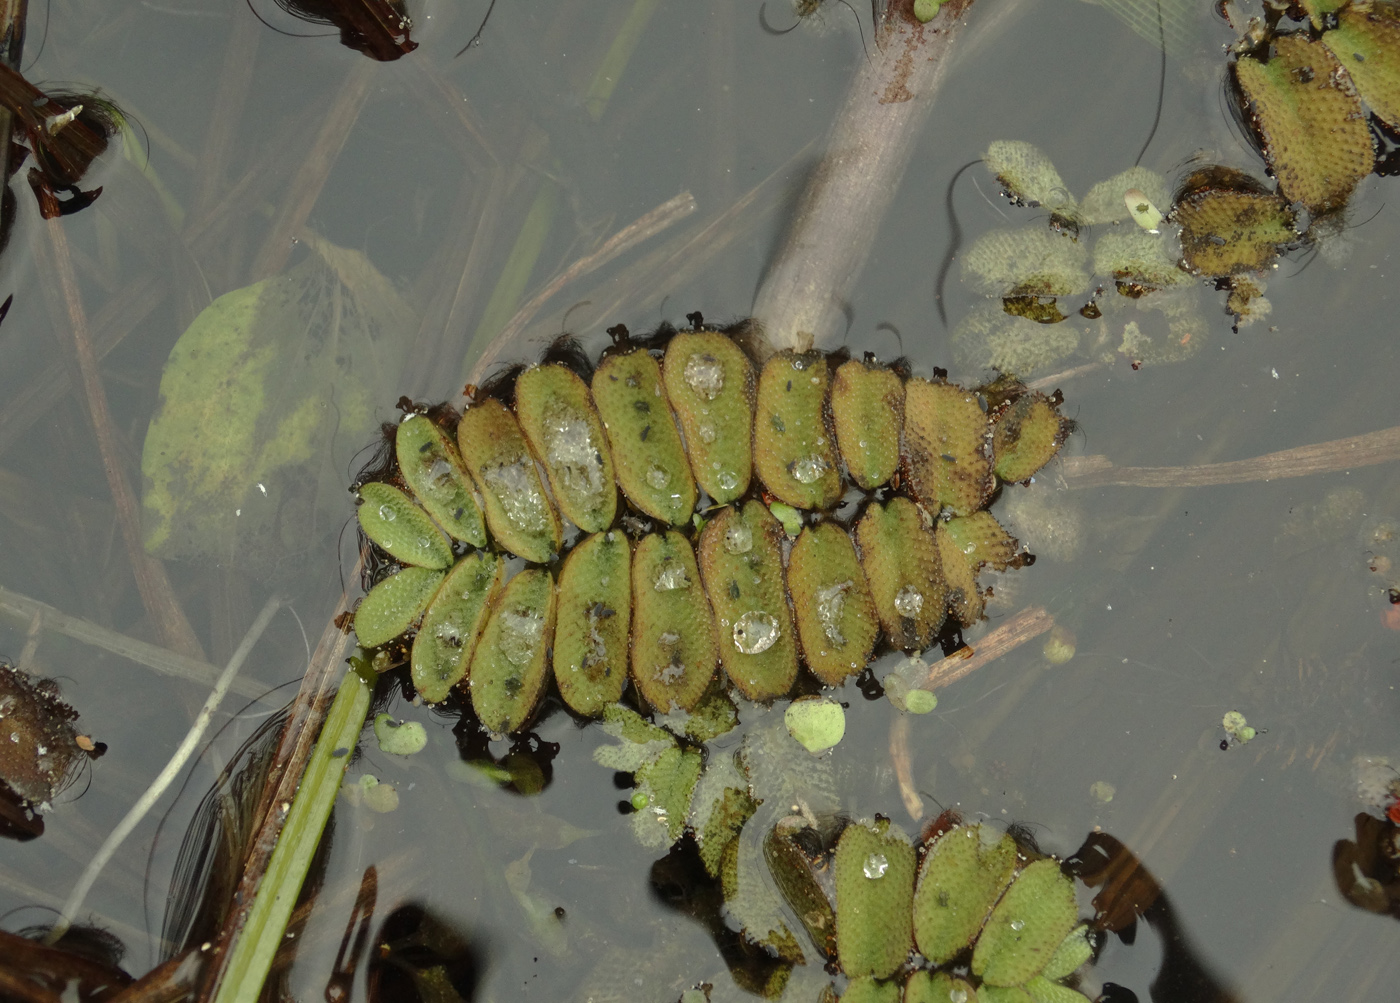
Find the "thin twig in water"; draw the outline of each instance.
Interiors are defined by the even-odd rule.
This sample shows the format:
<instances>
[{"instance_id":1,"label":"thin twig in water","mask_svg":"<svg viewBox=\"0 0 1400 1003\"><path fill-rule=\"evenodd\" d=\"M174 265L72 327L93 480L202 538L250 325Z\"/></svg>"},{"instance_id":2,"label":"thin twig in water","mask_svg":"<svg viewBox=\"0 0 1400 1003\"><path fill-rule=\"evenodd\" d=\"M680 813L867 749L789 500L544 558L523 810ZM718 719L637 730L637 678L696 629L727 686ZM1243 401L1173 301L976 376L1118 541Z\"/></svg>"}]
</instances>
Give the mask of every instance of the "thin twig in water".
<instances>
[{"instance_id":1,"label":"thin twig in water","mask_svg":"<svg viewBox=\"0 0 1400 1003\"><path fill-rule=\"evenodd\" d=\"M548 300L566 285L606 264L631 248L657 234L694 212L697 204L690 192L682 192L617 232L595 251L579 259L519 309L498 335L491 341L473 367L470 381L477 384L484 379L487 370L496 360L500 353L513 343L519 334Z\"/></svg>"},{"instance_id":2,"label":"thin twig in water","mask_svg":"<svg viewBox=\"0 0 1400 1003\"><path fill-rule=\"evenodd\" d=\"M52 268L58 277L66 307L89 418L94 430L125 545L143 604L163 643L174 651L196 658L203 658L202 648L178 601L162 564L145 552L136 498L120 462L120 452L114 431L115 427L100 374L62 220L54 217L46 222ZM35 247L42 255L43 241L36 239Z\"/></svg>"},{"instance_id":3,"label":"thin twig in water","mask_svg":"<svg viewBox=\"0 0 1400 1003\"><path fill-rule=\"evenodd\" d=\"M1084 488L1111 485L1150 487L1192 487L1274 480L1346 470L1400 460L1400 425L1364 434L1266 454L1245 460L1173 467L1117 467L1103 454L1065 458L1061 473L1069 488Z\"/></svg>"},{"instance_id":4,"label":"thin twig in water","mask_svg":"<svg viewBox=\"0 0 1400 1003\"><path fill-rule=\"evenodd\" d=\"M159 646L126 635L81 618L65 613L54 607L0 586L0 616L24 624L39 622L43 631L50 631L105 650L168 676L187 680L207 686L213 686L221 670L207 662L182 655ZM232 690L239 695L252 698L271 706L282 707L282 701L268 695L268 685L239 679L234 682Z\"/></svg>"},{"instance_id":5,"label":"thin twig in water","mask_svg":"<svg viewBox=\"0 0 1400 1003\"><path fill-rule=\"evenodd\" d=\"M1044 607L1034 606L1020 611L1000 626L979 640L975 650L968 645L928 667L928 674L919 684L920 688L932 691L952 683L1050 629L1055 623ZM915 822L923 817L924 805L913 783L911 755L908 746L909 714L899 713L891 723L889 749L904 806Z\"/></svg>"},{"instance_id":6,"label":"thin twig in water","mask_svg":"<svg viewBox=\"0 0 1400 1003\"><path fill-rule=\"evenodd\" d=\"M166 765L107 838L94 856L65 902L44 943L56 944L68 930L87 893L103 868L123 842L155 804L190 759L208 727L215 711L227 692L235 676L283 601L275 597L268 601L233 654L183 740Z\"/></svg>"},{"instance_id":7,"label":"thin twig in water","mask_svg":"<svg viewBox=\"0 0 1400 1003\"><path fill-rule=\"evenodd\" d=\"M900 712L896 714L891 723L889 742L889 750L903 803L911 818L917 822L924 816L924 805L921 797L915 787L912 774L912 759L908 744L909 734L909 717L907 713Z\"/></svg>"},{"instance_id":8,"label":"thin twig in water","mask_svg":"<svg viewBox=\"0 0 1400 1003\"><path fill-rule=\"evenodd\" d=\"M342 84L336 89L334 102L328 110L312 147L293 179L278 215L250 271L253 281L261 280L279 272L287 260L307 220L354 125L374 79L374 63L364 59L354 61Z\"/></svg>"}]
</instances>

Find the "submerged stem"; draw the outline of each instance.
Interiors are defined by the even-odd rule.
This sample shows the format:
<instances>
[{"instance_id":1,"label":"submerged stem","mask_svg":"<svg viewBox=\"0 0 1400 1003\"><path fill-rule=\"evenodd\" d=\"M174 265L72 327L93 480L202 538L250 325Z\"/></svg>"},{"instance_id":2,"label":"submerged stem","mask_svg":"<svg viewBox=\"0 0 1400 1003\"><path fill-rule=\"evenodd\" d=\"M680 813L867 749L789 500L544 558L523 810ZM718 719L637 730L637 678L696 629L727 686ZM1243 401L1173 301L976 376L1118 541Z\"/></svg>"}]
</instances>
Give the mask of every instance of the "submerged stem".
<instances>
[{"instance_id":1,"label":"submerged stem","mask_svg":"<svg viewBox=\"0 0 1400 1003\"><path fill-rule=\"evenodd\" d=\"M753 310L773 349L821 347L835 342L844 329L848 299L869 254L875 236L899 184L935 96L947 74L953 40L964 25L972 0L945 1L935 19L923 25L912 14L912 0L893 0L875 27L875 47L854 78L829 135L826 154L810 176L784 243L761 286Z\"/></svg>"}]
</instances>

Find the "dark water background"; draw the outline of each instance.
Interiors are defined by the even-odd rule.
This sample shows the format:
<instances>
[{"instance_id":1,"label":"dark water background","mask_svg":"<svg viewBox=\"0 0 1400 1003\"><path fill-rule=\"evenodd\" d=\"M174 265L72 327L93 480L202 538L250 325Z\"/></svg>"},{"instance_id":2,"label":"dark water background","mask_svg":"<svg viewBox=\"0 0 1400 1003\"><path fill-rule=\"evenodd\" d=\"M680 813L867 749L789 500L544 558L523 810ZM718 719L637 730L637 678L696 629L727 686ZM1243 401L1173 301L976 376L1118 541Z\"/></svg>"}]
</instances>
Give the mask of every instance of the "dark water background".
<instances>
[{"instance_id":1,"label":"dark water background","mask_svg":"<svg viewBox=\"0 0 1400 1003\"><path fill-rule=\"evenodd\" d=\"M243 26L252 75L219 179L194 169L216 109L226 49L250 14L240 3L55 4L31 80L96 83L147 129L151 172L188 209L206 184L219 199L253 166L266 166L200 252L179 241L131 164L114 164L94 208L65 220L91 314L125 285L156 274L167 280L162 300L101 365L133 479L165 357L195 309L239 285L328 108L355 73L370 73L369 93L308 221L320 236L364 252L421 311L443 298L443 248L478 239L482 264L446 324L449 357L395 391L442 398L458 389L462 355L545 169L563 191L530 291L620 226L686 189L708 222L773 173L756 224L739 229L718 259L608 316L638 331L696 308L721 321L745 315L796 187L863 51L850 11L833 5L787 36L766 34L750 2L660 2L598 123L582 97L630 2L500 4L479 47L454 60L486 5L437 6L416 12L421 49L400 62L374 66L328 37L301 40ZM943 804L1033 825L1047 849L1067 854L1096 826L1122 839L1164 884L1186 936L1222 984L1243 1000L1392 1000L1400 969L1394 920L1359 911L1337 895L1330 864L1333 842L1351 837L1353 756L1395 755L1400 634L1381 625L1385 601L1366 565L1368 526L1400 515L1395 466L1232 487L1066 491L1085 524L1078 553L1016 573L996 616L1041 603L1078 634L1075 660L1050 668L1033 642L941 693L938 710L912 723L917 786ZM635 845L615 804L627 795L589 755L604 737L557 711L536 726L541 740L560 744L547 792L527 800L464 780L449 716L396 701L391 710L429 725L429 750L404 762L370 749L350 768L399 785L402 805L390 816L338 808L322 906L310 919L289 985L300 999L320 996L363 867L378 865L380 917L407 903L427 909L471 943L479 1000L671 999L700 979L728 999L723 962L706 934L651 893L652 853ZM1062 383L1081 432L1068 448L1134 466L1238 459L1400 424L1394 308L1395 180L1370 177L1360 185L1345 264L1285 260L1270 283L1271 320L1232 334L1221 293L1206 292L1206 346L1186 363L1132 371L1124 360ZM1159 52L1101 8L1070 0L1031 4L952 72L854 300L850 346L947 366L951 353L935 308L934 281L950 238L945 193L955 171L1001 137L1041 145L1075 193L1133 163L1156 110ZM46 921L92 851L180 740L204 690L48 634L34 656L111 750L57 806L40 841L0 844L0 914L9 930ZM0 453L0 585L127 634L150 637L131 579L91 431L77 397L65 392ZM93 890L84 908L127 944L130 971L154 964L173 859L200 794L258 721L256 708L226 725L169 811L153 850L154 821L141 826ZM221 664L270 592L288 591L313 643L340 593L334 535L274 581L237 570L172 564L174 585L212 662ZM1194 154L1260 171L1221 103L1225 26L1202 15L1196 53L1168 66L1162 124L1142 163L1176 179ZM0 396L11 396L65 357L63 319L48 314L29 244L42 233L23 189L22 214L2 276L16 303L0 331ZM887 813L907 825L887 755L891 706L848 687L850 730L834 756L848 810ZM284 614L257 648L244 679L270 687L300 677L306 655L298 625ZM1147 996L1162 952L1146 931L1131 948L1112 942L1094 975ZM1012 212L979 167L952 194L968 241ZM563 311L644 251L563 292L512 357L532 357ZM1236 707L1267 732L1248 745L1219 750L1221 714ZM527 906L567 916L541 940L506 878L508 866ZM25 624L0 619L0 652L14 658L25 645ZM946 304L953 321L974 302L953 272ZM602 323L576 329L592 348L602 344ZM1111 803L1089 794L1096 781L1114 785ZM266 4L258 9L284 27L297 26ZM780 0L767 17L789 23Z\"/></svg>"}]
</instances>

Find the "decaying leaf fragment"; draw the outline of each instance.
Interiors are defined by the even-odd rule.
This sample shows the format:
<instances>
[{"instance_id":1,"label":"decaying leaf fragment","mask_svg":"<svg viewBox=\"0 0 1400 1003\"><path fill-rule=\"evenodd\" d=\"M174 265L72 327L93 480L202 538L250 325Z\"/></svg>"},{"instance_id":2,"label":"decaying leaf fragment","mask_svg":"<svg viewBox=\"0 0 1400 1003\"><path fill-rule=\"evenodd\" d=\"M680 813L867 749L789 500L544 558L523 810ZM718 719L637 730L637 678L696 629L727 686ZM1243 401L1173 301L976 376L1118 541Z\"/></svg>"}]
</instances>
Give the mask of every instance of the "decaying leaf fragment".
<instances>
[{"instance_id":1,"label":"decaying leaf fragment","mask_svg":"<svg viewBox=\"0 0 1400 1003\"><path fill-rule=\"evenodd\" d=\"M72 723L78 716L77 712L59 697L57 685L49 680L35 680L19 669L0 660L0 802L0 832L11 826L29 837L43 832L43 823L30 809L47 810L54 796L66 786L83 759Z\"/></svg>"}]
</instances>

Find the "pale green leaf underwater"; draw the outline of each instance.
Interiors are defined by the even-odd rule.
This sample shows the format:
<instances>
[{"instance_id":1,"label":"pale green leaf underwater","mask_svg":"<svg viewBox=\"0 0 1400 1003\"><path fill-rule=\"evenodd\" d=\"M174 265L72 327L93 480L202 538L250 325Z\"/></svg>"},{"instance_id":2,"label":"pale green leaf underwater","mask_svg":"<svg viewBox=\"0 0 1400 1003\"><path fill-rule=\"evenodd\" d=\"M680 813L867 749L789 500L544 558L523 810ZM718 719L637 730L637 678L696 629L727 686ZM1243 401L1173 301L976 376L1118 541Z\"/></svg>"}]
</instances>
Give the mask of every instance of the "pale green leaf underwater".
<instances>
[{"instance_id":1,"label":"pale green leaf underwater","mask_svg":"<svg viewBox=\"0 0 1400 1003\"><path fill-rule=\"evenodd\" d=\"M397 341L414 328L412 314L389 282L362 255L317 240L312 253L287 272L220 296L199 314L173 347L161 380L161 403L147 432L142 458L145 541L148 551L161 557L210 558L264 568L311 545L319 527L330 528L344 517L342 473L346 460L372 436L379 408L393 392L400 364Z\"/></svg>"}]
</instances>

